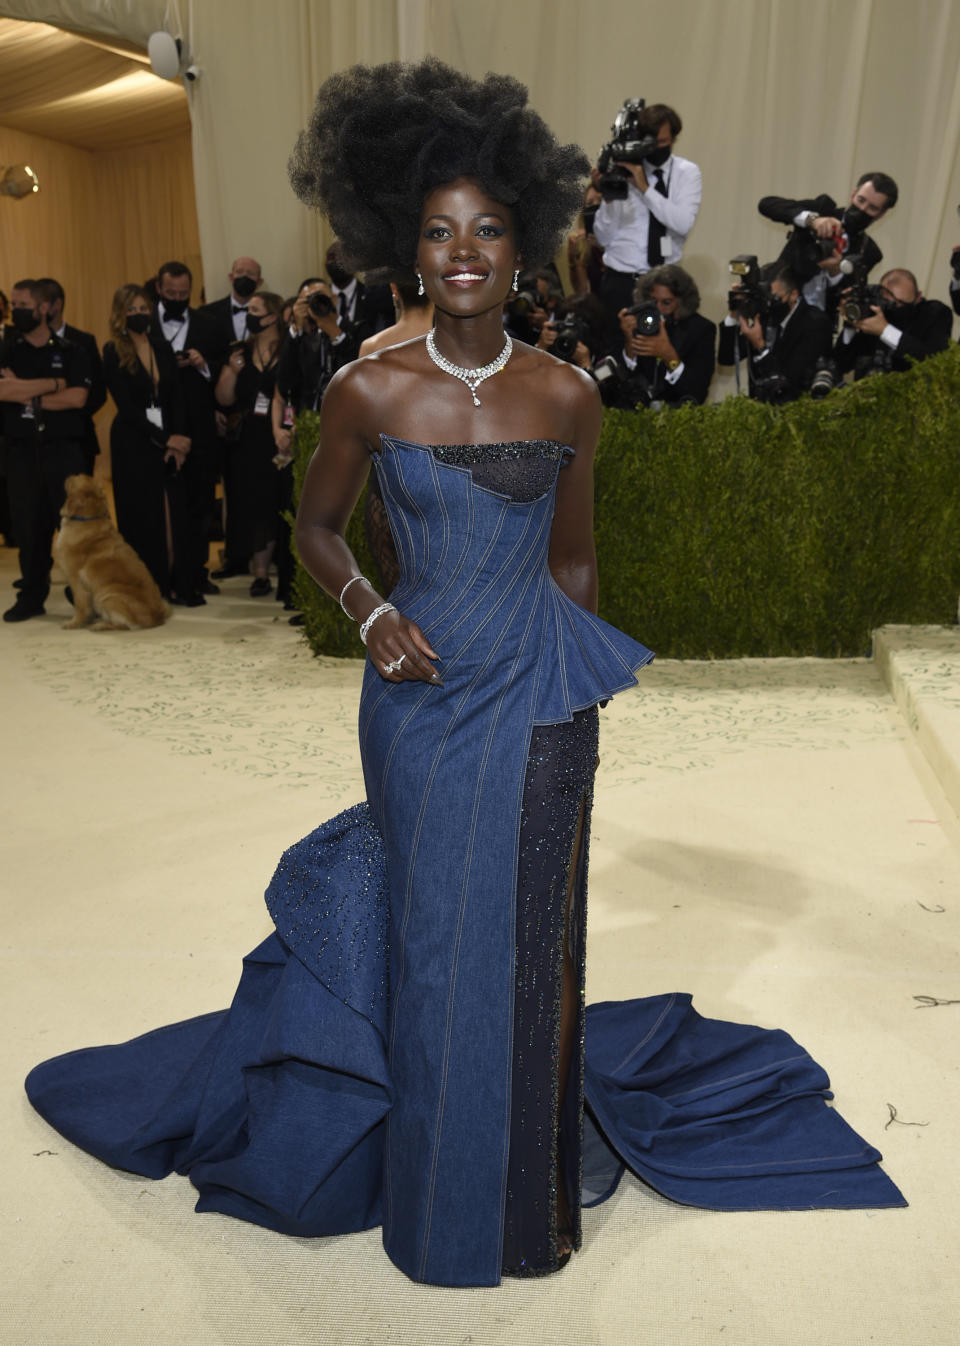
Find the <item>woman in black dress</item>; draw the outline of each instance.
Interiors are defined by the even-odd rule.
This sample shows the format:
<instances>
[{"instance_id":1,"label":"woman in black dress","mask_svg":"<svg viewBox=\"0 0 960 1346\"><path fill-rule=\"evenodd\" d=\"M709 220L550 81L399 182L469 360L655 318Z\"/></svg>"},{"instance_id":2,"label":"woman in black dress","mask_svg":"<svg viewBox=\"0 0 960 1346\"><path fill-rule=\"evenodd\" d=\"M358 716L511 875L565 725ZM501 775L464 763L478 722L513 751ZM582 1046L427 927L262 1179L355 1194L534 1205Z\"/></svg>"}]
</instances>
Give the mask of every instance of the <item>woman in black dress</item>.
<instances>
[{"instance_id":1,"label":"woman in black dress","mask_svg":"<svg viewBox=\"0 0 960 1346\"><path fill-rule=\"evenodd\" d=\"M113 338L103 347L104 378L117 409L110 433L113 490L119 531L148 567L162 593L168 598L176 587L176 540L181 509L179 473L192 443L184 433L185 417L180 378L169 345L151 334L153 307L144 289L130 283L119 288L113 298L110 321Z\"/></svg>"},{"instance_id":2,"label":"woman in black dress","mask_svg":"<svg viewBox=\"0 0 960 1346\"><path fill-rule=\"evenodd\" d=\"M279 533L280 512L289 502L289 460L279 462L271 415L278 360L285 332L282 325L283 297L262 292L251 297L247 316L248 340L234 348L221 371L216 388L216 400L221 407L235 415L235 424L227 446L226 487L228 554L250 556L253 576L249 594L256 598L273 592L268 573Z\"/></svg>"}]
</instances>

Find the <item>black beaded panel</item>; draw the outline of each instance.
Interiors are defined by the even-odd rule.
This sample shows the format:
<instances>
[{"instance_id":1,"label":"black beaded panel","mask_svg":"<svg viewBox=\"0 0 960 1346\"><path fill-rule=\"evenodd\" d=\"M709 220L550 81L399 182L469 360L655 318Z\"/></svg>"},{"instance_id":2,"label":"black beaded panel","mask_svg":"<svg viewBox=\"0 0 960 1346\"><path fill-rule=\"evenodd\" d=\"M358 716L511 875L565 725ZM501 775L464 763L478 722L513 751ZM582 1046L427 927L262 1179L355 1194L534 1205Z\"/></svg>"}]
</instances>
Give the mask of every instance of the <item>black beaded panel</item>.
<instances>
[{"instance_id":1,"label":"black beaded panel","mask_svg":"<svg viewBox=\"0 0 960 1346\"><path fill-rule=\"evenodd\" d=\"M437 461L469 469L477 485L506 496L516 502L531 501L545 494L553 484L557 467L571 451L559 443L542 439L490 444L434 445L430 449Z\"/></svg>"},{"instance_id":2,"label":"black beaded panel","mask_svg":"<svg viewBox=\"0 0 960 1346\"><path fill-rule=\"evenodd\" d=\"M580 1160L582 1145L586 873L590 809L598 741L598 710L594 707L576 714L571 722L533 727L523 794L518 858L513 1073L509 1160L502 1263L505 1275L538 1276L557 1270L557 1164L563 1172L571 1216L574 1247L580 1245ZM563 952L567 939L577 982L578 1014L562 1116L559 1107L559 1058ZM576 864L571 905L567 904L571 862ZM574 852L581 815L584 825L576 858Z\"/></svg>"}]
</instances>

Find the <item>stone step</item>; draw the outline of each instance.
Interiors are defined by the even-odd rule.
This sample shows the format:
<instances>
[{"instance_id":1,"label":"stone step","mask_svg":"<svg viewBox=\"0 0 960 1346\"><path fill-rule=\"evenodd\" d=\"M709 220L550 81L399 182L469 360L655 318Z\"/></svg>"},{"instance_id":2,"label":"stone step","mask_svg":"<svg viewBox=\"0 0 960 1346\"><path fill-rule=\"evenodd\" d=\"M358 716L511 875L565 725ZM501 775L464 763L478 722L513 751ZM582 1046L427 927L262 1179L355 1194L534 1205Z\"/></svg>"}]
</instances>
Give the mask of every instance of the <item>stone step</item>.
<instances>
[{"instance_id":1,"label":"stone step","mask_svg":"<svg viewBox=\"0 0 960 1346\"><path fill-rule=\"evenodd\" d=\"M924 626L888 625L873 631L873 657L891 693L956 813L960 816L960 627L929 625Z\"/></svg>"}]
</instances>

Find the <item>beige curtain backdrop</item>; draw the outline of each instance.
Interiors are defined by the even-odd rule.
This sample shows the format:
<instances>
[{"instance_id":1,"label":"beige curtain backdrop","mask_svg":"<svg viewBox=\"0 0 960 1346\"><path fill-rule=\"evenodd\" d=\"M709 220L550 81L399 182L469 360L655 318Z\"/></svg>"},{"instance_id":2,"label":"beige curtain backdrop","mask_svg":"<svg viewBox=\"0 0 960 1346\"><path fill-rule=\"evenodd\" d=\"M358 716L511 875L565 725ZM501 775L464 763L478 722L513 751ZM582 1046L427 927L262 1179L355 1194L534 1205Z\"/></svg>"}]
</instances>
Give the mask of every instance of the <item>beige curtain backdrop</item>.
<instances>
[{"instance_id":1,"label":"beige curtain backdrop","mask_svg":"<svg viewBox=\"0 0 960 1346\"><path fill-rule=\"evenodd\" d=\"M39 274L55 275L67 291L67 318L72 324L95 333L101 342L107 338L110 301L115 288L128 281L142 283L164 261L174 257L184 259L195 272L195 295L199 295L203 278L193 185L192 149L189 134L131 149L93 152L0 126L0 164L27 162L38 172L42 191L21 201L0 198L0 288L7 290L18 279Z\"/></svg>"},{"instance_id":2,"label":"beige curtain backdrop","mask_svg":"<svg viewBox=\"0 0 960 1346\"><path fill-rule=\"evenodd\" d=\"M842 201L860 170L879 169L892 173L901 186L901 204L875 231L888 264L910 266L929 295L947 299L949 249L960 237L960 4L942 0L810 0L801 7L791 0L611 0L591 9L574 0L385 0L132 0L5 0L0 12L142 41L155 23L181 35L201 75L189 88L200 237L210 298L223 293L232 256L250 251L262 261L270 285L285 292L317 267L325 237L322 226L295 202L285 180L285 159L322 78L350 62L435 54L476 75L492 69L514 74L530 86L531 100L564 139L578 141L594 157L624 96L674 104L685 122L678 149L704 169L704 202L683 260L700 284L708 317L722 316L727 262L737 252L755 252L765 261L780 251L784 230L759 218L755 203L763 194L802 195L826 190Z\"/></svg>"}]
</instances>

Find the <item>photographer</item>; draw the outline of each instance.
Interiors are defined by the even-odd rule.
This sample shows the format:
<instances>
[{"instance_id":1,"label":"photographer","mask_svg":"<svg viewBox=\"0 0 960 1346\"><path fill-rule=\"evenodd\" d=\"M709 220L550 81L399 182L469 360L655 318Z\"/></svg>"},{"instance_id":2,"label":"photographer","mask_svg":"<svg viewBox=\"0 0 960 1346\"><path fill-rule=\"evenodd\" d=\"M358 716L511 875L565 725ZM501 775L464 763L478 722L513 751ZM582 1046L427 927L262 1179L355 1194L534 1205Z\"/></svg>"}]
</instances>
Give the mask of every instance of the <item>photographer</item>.
<instances>
[{"instance_id":1,"label":"photographer","mask_svg":"<svg viewBox=\"0 0 960 1346\"><path fill-rule=\"evenodd\" d=\"M872 223L877 223L898 201L897 183L886 173L871 172L862 175L851 193L849 203L842 209L826 193L814 198L796 200L771 196L763 198L758 205L759 212L768 219L794 226L777 261L791 270L799 280L804 298L811 306L826 310L835 310L844 281L841 265L845 258L856 256L865 276L883 259L880 249L866 231Z\"/></svg>"},{"instance_id":2,"label":"photographer","mask_svg":"<svg viewBox=\"0 0 960 1346\"><path fill-rule=\"evenodd\" d=\"M720 331L717 360L720 365L733 365L746 354L748 361L749 393L753 398L778 404L794 400L811 387L819 358L829 356L832 336L831 324L825 313L808 305L800 295L800 279L787 267L778 266L768 283L735 285L730 294L730 309ZM737 300L740 288L751 299L747 305Z\"/></svg>"},{"instance_id":3,"label":"photographer","mask_svg":"<svg viewBox=\"0 0 960 1346\"><path fill-rule=\"evenodd\" d=\"M940 301L925 299L919 290L915 276L904 268L889 270L882 278L878 292L874 297L880 302L869 305L869 315L854 322L846 321L835 344L834 357L841 371L906 370L910 360L921 360L949 347L953 319L950 309ZM854 318L860 310L859 305L849 313ZM841 314L846 309L842 299Z\"/></svg>"},{"instance_id":4,"label":"photographer","mask_svg":"<svg viewBox=\"0 0 960 1346\"><path fill-rule=\"evenodd\" d=\"M513 339L540 346L540 336L545 326L551 322L557 305L563 297L559 279L554 270L543 269L522 273L518 279L518 290L509 295L504 314L504 329Z\"/></svg>"},{"instance_id":5,"label":"photographer","mask_svg":"<svg viewBox=\"0 0 960 1346\"><path fill-rule=\"evenodd\" d=\"M648 385L650 399L670 405L706 402L715 366L716 325L698 312L700 300L699 291L692 277L681 266L669 264L649 272L637 282L634 305L618 314L623 335L622 362L631 373L639 373Z\"/></svg>"},{"instance_id":6,"label":"photographer","mask_svg":"<svg viewBox=\"0 0 960 1346\"><path fill-rule=\"evenodd\" d=\"M698 165L673 153L673 145L683 126L676 111L660 103L644 108L641 99L625 105L614 124L612 141L603 150L593 182L604 195L593 222L593 234L604 251L604 269L599 290L616 337L619 310L630 305L637 277L665 263L679 262L687 236L694 225L701 201L703 179Z\"/></svg>"},{"instance_id":7,"label":"photographer","mask_svg":"<svg viewBox=\"0 0 960 1346\"><path fill-rule=\"evenodd\" d=\"M288 340L278 364L275 395L282 404L292 406L295 412L318 409L327 384L338 369L357 357L359 346L353 334L341 328L338 316L338 306L329 285L319 277L305 279L300 285L294 305Z\"/></svg>"},{"instance_id":8,"label":"photographer","mask_svg":"<svg viewBox=\"0 0 960 1346\"><path fill-rule=\"evenodd\" d=\"M557 300L552 318L544 324L536 344L538 348L550 351L554 355L589 372L604 348L605 310L596 296L587 294Z\"/></svg>"}]
</instances>

